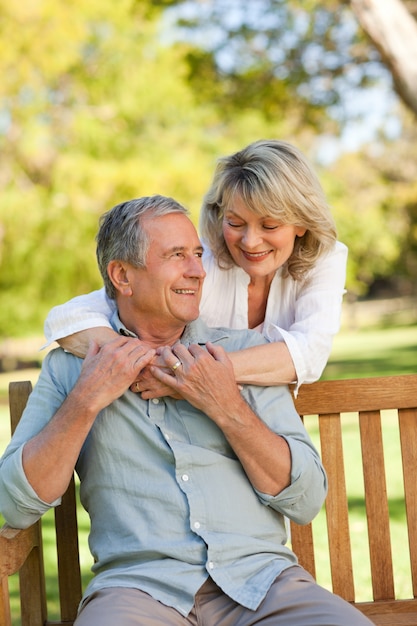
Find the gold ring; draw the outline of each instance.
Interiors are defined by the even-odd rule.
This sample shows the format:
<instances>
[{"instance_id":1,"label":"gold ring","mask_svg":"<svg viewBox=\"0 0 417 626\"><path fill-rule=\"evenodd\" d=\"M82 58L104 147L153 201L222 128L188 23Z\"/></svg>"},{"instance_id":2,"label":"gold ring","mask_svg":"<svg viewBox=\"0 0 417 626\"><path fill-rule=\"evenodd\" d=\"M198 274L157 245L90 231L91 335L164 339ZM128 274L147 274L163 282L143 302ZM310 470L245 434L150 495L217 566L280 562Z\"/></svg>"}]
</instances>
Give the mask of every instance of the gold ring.
<instances>
[{"instance_id":1,"label":"gold ring","mask_svg":"<svg viewBox=\"0 0 417 626\"><path fill-rule=\"evenodd\" d=\"M177 368L181 366L182 364L183 363L179 360L171 367L172 371L174 371L175 372Z\"/></svg>"}]
</instances>

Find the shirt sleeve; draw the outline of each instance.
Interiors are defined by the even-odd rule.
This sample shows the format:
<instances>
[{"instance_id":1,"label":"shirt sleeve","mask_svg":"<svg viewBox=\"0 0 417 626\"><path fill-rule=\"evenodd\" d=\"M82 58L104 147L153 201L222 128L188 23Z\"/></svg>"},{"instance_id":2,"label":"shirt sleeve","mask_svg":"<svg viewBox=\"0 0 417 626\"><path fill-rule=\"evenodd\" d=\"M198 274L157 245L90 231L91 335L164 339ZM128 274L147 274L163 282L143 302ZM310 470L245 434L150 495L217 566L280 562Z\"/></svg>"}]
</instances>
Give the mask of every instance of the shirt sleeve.
<instances>
[{"instance_id":1,"label":"shirt sleeve","mask_svg":"<svg viewBox=\"0 0 417 626\"><path fill-rule=\"evenodd\" d=\"M344 244L338 242L332 251L321 259L300 285L295 301L293 322L286 329L269 322L265 326L263 332L268 341L284 341L291 355L297 375L297 391L299 386L304 383L311 383L319 379L327 363L331 350L334 335L339 331L341 316L343 296L345 292L346 267L348 250Z\"/></svg>"},{"instance_id":2,"label":"shirt sleeve","mask_svg":"<svg viewBox=\"0 0 417 626\"><path fill-rule=\"evenodd\" d=\"M261 502L300 524L307 524L315 517L320 510L327 494L327 476L318 453L302 422L295 408L290 392L286 385L275 387L267 387L245 386L242 391L243 396L254 411L267 425L274 432L286 440L291 452L291 484L275 496L264 494L255 489Z\"/></svg>"},{"instance_id":3,"label":"shirt sleeve","mask_svg":"<svg viewBox=\"0 0 417 626\"><path fill-rule=\"evenodd\" d=\"M59 366L62 361L73 363L73 367L67 369L65 383L70 389L74 384L81 366L73 355L66 354L63 350L58 349L50 352L45 358L39 379L30 396L27 404L15 432L0 461L0 510L8 524L16 528L26 528L39 519L47 510L60 504L60 498L51 503L45 502L39 498L27 479L23 467L22 456L25 443L39 433L46 425L61 405L67 394L63 384L58 383L57 378L54 373L54 364Z\"/></svg>"},{"instance_id":4,"label":"shirt sleeve","mask_svg":"<svg viewBox=\"0 0 417 626\"><path fill-rule=\"evenodd\" d=\"M44 332L47 342L44 347L59 339L80 331L95 327L105 327L112 328L110 320L116 308L115 301L107 297L104 288L74 298L65 303L52 308L47 317L44 326Z\"/></svg>"}]
</instances>

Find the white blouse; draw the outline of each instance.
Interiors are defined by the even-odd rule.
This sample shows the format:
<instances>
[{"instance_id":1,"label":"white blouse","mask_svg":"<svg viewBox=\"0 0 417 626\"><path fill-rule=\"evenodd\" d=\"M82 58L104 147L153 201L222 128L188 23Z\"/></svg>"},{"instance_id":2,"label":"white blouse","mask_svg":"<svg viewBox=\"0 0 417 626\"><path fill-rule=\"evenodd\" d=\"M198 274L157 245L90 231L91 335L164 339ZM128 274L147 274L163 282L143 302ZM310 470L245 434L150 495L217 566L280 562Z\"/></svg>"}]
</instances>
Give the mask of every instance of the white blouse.
<instances>
[{"instance_id":1,"label":"white blouse","mask_svg":"<svg viewBox=\"0 0 417 626\"><path fill-rule=\"evenodd\" d=\"M339 331L346 272L347 247L338 241L332 251L322 258L300 282L288 277L283 279L281 268L277 271L270 288L264 324L259 329L268 341L284 341L291 355L297 375L298 384L315 382L320 377L330 355L333 336ZM248 328L248 291L249 275L236 265L227 270L220 269L209 250L204 251L203 262L207 275L204 282L203 293L200 307L201 317L210 326L222 326L239 329ZM49 313L44 326L47 345L58 339L88 328L103 326L111 327L109 320L115 309L115 301L108 298L103 289L76 297L64 304L54 307Z\"/></svg>"}]
</instances>

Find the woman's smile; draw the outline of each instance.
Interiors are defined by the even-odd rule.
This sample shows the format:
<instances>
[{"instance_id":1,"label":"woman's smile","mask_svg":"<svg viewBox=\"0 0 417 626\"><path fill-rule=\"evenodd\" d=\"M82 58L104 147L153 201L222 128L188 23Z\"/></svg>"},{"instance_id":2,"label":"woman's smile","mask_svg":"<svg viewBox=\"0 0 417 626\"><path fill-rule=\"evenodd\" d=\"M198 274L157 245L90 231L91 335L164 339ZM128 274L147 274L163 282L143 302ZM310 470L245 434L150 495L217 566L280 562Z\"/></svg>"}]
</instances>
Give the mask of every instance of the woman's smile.
<instances>
[{"instance_id":1,"label":"woman's smile","mask_svg":"<svg viewBox=\"0 0 417 626\"><path fill-rule=\"evenodd\" d=\"M248 208L240 197L236 195L230 205L225 211L223 219L223 235L229 251L235 263L251 276L266 276L274 273L287 262L293 251L296 237L304 235L305 228L289 224L284 224L272 215L259 215Z\"/></svg>"},{"instance_id":2,"label":"woman's smile","mask_svg":"<svg viewBox=\"0 0 417 626\"><path fill-rule=\"evenodd\" d=\"M264 261L266 257L270 254L271 254L271 250L269 250L261 252L250 252L246 250L242 249L241 250L242 254L250 261L255 262L255 263Z\"/></svg>"}]
</instances>

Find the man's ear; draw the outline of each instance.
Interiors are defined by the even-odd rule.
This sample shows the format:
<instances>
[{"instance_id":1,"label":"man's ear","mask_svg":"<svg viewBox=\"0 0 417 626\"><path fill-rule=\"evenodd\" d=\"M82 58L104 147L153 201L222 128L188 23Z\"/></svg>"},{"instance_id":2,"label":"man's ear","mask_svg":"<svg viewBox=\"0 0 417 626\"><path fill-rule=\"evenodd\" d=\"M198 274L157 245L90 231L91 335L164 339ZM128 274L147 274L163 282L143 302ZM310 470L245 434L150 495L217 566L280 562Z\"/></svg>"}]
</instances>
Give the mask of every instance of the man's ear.
<instances>
[{"instance_id":1,"label":"man's ear","mask_svg":"<svg viewBox=\"0 0 417 626\"><path fill-rule=\"evenodd\" d=\"M132 295L132 289L129 281L128 274L128 266L125 262L116 260L111 260L107 267L107 272L110 279L116 290L123 296L128 297Z\"/></svg>"}]
</instances>

